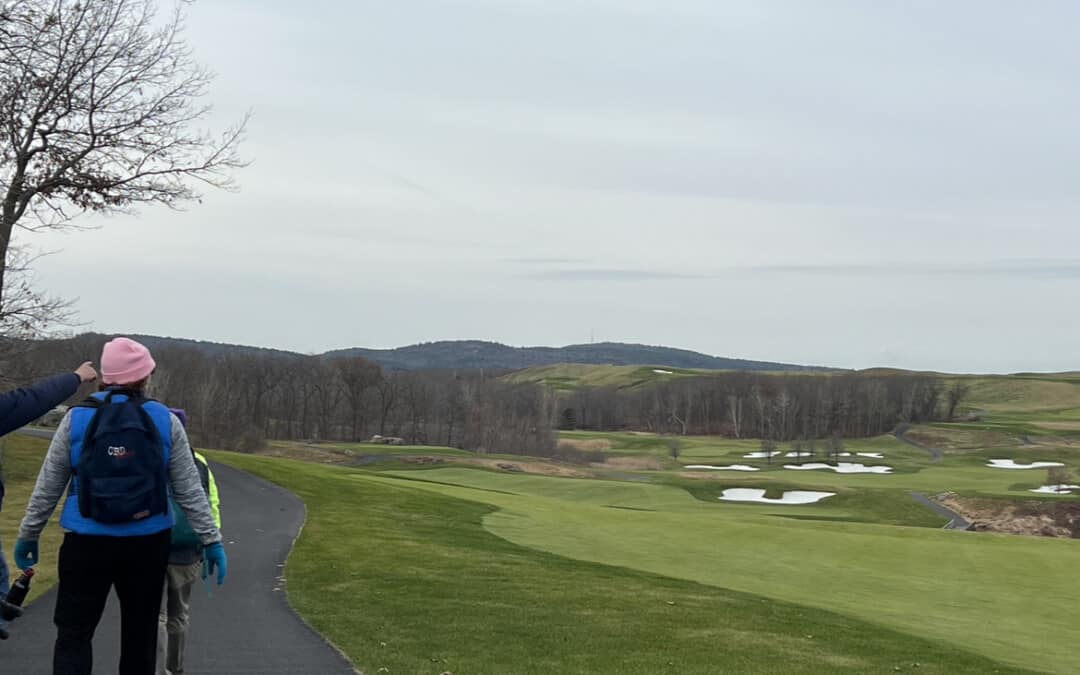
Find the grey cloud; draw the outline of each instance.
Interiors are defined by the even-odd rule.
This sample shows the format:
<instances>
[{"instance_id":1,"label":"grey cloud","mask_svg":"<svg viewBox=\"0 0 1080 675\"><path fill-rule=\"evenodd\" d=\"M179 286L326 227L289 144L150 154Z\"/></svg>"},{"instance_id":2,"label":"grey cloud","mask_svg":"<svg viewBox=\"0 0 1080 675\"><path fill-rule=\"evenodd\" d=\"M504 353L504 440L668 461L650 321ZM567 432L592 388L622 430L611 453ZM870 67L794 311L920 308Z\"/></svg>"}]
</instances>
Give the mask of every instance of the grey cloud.
<instances>
[{"instance_id":1,"label":"grey cloud","mask_svg":"<svg viewBox=\"0 0 1080 675\"><path fill-rule=\"evenodd\" d=\"M527 278L554 281L625 282L660 281L692 279L699 278L694 275L651 270L615 269L569 269L565 270L549 270L526 275Z\"/></svg>"},{"instance_id":2,"label":"grey cloud","mask_svg":"<svg viewBox=\"0 0 1080 675\"><path fill-rule=\"evenodd\" d=\"M1016 260L997 262L958 264L912 262L908 263L894 262L882 264L800 264L766 265L730 268L725 271L732 273L758 273L793 276L817 275L821 276L862 277L897 276L912 277L998 278L1003 279L1017 278L1030 279L1080 279L1080 261L1064 260Z\"/></svg>"},{"instance_id":3,"label":"grey cloud","mask_svg":"<svg viewBox=\"0 0 1080 675\"><path fill-rule=\"evenodd\" d=\"M48 291L79 300L84 319L103 329L126 330L137 315L106 286L90 284L104 260L145 260L139 286L148 298L185 298L183 314L160 302L139 302L136 329L315 351L354 344L384 346L455 337L482 337L517 344L567 344L587 339L580 326L595 326L607 339L676 344L710 353L841 366L896 365L943 370L1075 369L1080 317L1059 309L1076 303L1080 261L1062 258L1080 250L1080 94L1075 34L1080 4L1058 0L1026 5L978 0L882 2L779 0L400 0L391 2L225 0L190 4L189 35L197 57L220 75L209 98L223 126L254 108L246 153L256 162L238 175L240 194L211 193L186 215L148 209L138 218L82 219L98 232L25 236L24 244L65 251L41 261L38 274ZM1003 306L1053 317L1053 332L1001 320Z\"/></svg>"},{"instance_id":4,"label":"grey cloud","mask_svg":"<svg viewBox=\"0 0 1080 675\"><path fill-rule=\"evenodd\" d=\"M522 257L518 258L507 258L505 262L526 265L566 264L580 264L589 262L589 258L577 257Z\"/></svg>"}]
</instances>

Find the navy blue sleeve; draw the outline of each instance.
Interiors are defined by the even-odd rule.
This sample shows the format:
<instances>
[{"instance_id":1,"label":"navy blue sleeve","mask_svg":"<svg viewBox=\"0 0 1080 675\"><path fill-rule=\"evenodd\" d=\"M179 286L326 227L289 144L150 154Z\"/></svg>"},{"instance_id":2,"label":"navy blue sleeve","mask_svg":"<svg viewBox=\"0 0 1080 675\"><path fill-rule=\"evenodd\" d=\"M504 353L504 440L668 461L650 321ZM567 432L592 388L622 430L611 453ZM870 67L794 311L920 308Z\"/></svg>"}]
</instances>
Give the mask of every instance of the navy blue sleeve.
<instances>
[{"instance_id":1,"label":"navy blue sleeve","mask_svg":"<svg viewBox=\"0 0 1080 675\"><path fill-rule=\"evenodd\" d=\"M81 380L77 374L73 372L54 376L38 382L31 386L0 394L0 435L5 435L43 416L48 412L74 395L80 387Z\"/></svg>"}]
</instances>

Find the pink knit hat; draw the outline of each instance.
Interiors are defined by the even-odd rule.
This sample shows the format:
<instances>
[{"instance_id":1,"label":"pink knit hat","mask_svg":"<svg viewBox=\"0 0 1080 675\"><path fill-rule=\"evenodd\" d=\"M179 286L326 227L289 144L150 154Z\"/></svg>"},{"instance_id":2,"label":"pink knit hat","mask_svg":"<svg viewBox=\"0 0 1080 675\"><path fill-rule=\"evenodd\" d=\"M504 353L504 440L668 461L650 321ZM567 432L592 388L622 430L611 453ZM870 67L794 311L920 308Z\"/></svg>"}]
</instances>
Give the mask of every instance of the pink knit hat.
<instances>
[{"instance_id":1,"label":"pink knit hat","mask_svg":"<svg viewBox=\"0 0 1080 675\"><path fill-rule=\"evenodd\" d=\"M143 345L126 337L118 337L105 344L101 360L102 377L105 384L125 385L137 383L148 377L156 369L156 364L149 350Z\"/></svg>"}]
</instances>

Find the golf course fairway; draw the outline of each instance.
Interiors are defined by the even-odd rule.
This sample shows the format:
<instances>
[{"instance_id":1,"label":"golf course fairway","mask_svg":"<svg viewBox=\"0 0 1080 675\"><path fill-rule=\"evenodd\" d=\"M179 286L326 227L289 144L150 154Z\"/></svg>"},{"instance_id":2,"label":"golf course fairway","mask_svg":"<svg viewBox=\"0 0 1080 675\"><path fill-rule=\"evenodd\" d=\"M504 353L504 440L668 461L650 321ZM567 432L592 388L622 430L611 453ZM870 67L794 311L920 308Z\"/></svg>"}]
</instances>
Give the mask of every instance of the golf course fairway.
<instances>
[{"instance_id":1,"label":"golf course fairway","mask_svg":"<svg viewBox=\"0 0 1080 675\"><path fill-rule=\"evenodd\" d=\"M1069 578L1080 551L1074 542L944 532L931 528L790 519L769 515L788 506L709 504L676 487L510 475L467 469L421 470L394 475L216 452L214 457L290 488L307 502L308 522L287 566L289 600L314 626L343 649L364 672L572 673L755 673L886 672L975 673L1075 672L1080 661L1069 639L1080 605Z\"/></svg>"}]
</instances>

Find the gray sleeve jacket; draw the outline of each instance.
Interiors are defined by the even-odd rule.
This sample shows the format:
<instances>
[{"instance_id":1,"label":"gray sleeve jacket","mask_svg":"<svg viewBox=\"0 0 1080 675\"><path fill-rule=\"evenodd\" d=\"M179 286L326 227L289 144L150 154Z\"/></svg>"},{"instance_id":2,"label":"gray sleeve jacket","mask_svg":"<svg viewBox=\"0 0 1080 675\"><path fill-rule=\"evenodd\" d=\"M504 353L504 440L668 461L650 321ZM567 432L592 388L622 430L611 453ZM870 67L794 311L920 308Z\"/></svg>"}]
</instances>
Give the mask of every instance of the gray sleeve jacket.
<instances>
[{"instance_id":1,"label":"gray sleeve jacket","mask_svg":"<svg viewBox=\"0 0 1080 675\"><path fill-rule=\"evenodd\" d=\"M37 540L67 489L72 476L70 437L70 412L59 424L47 453L20 527L19 539ZM215 524L208 499L203 489L186 432L176 416L171 414L172 448L169 465L169 476L173 498L186 514L190 523L204 545L221 541L221 535Z\"/></svg>"}]
</instances>

